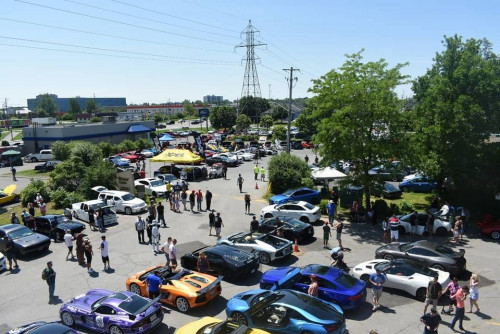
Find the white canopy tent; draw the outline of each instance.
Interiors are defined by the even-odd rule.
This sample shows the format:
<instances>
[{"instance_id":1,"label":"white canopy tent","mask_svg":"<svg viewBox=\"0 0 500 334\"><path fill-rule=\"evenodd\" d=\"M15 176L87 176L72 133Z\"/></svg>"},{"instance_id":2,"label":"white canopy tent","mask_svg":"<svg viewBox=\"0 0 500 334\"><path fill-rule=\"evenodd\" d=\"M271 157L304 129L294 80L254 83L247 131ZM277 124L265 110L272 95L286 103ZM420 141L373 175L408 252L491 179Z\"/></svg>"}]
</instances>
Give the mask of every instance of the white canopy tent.
<instances>
[{"instance_id":1,"label":"white canopy tent","mask_svg":"<svg viewBox=\"0 0 500 334\"><path fill-rule=\"evenodd\" d=\"M328 180L332 180L341 179L347 177L347 175L331 167L324 167L326 168L321 168L316 170L312 172L312 177L316 180L323 180L327 181Z\"/></svg>"}]
</instances>

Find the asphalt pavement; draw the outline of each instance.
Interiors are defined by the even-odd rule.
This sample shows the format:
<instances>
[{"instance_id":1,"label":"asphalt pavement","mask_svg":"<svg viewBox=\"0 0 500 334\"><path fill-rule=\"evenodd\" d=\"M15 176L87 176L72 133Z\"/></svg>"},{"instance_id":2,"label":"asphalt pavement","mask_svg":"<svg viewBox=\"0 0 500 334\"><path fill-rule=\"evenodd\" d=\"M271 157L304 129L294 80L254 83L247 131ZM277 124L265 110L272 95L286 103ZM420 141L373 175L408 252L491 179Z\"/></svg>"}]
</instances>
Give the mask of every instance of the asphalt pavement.
<instances>
[{"instance_id":1,"label":"asphalt pavement","mask_svg":"<svg viewBox=\"0 0 500 334\"><path fill-rule=\"evenodd\" d=\"M21 268L12 272L4 271L0 275L0 333L19 325L40 320L55 321L59 319L59 309L63 302L89 289L104 288L116 291L125 289L125 282L128 276L151 266L165 263L164 255L154 255L151 246L138 243L134 225L137 215L126 216L119 214L119 224L109 227L105 233L109 244L111 270L104 272L98 249L101 233L91 231L87 228L86 232L94 246L95 255L92 265L96 272L90 275L74 261L65 261L67 249L63 243L51 243L50 252L18 260ZM251 210L256 216L267 203L263 198L268 182L254 181L253 162L245 162L242 166L228 169L228 180L216 179L190 183L190 188L205 192L208 188L213 192L212 207L221 213L224 225L222 235L248 230L251 216L245 215L243 197L246 192L252 196ZM479 274L481 279L479 303L482 314L466 314L464 325L468 333L492 333L500 331L500 290L497 283L500 271L497 255L499 244L479 235L473 229L460 247L466 249L467 269ZM261 265L260 271L244 280L233 284L222 281L222 295L204 307L194 309L185 314L166 306L163 325L153 333L172 333L181 326L204 316L213 316L225 320L225 303L237 293L258 287L260 273L277 266L301 266L313 263L329 265L329 252L322 248L322 236L321 223L315 226L315 239L299 247L300 251L283 260L266 265ZM378 312L372 313L370 291L365 303L358 310L346 312L347 333L367 333L374 328L380 333L423 333L423 326L419 321L424 305L408 295L395 291L384 291L381 301L382 308ZM216 244L216 237L209 236L208 213L204 211L197 213L184 212L175 213L167 209L166 214L168 228L161 228L161 237L164 242L168 236L178 239L178 256L203 246ZM343 245L352 249L344 258L351 269L357 264L373 258L375 249L382 244L382 232L380 226L376 228L363 224L352 224L347 221L343 236ZM41 278L41 271L49 260L53 261L53 267L57 274L55 294L59 297L59 304L48 305L48 286ZM4 168L0 172L0 188L12 183L10 171ZM451 316L441 315L443 319L439 333L452 333L446 326L451 322ZM22 189L30 182L29 178L18 177L18 189ZM148 163L146 169L149 176L162 163ZM243 193L239 192L236 182L239 173L244 178ZM309 150L291 151L303 158L307 153L310 159L315 155ZM34 164L18 167L18 171L33 168ZM266 167L270 156L258 161ZM449 238L440 238L440 242L449 244ZM336 246L336 240L330 240L330 246ZM78 331L85 333L89 331L79 327Z\"/></svg>"}]
</instances>

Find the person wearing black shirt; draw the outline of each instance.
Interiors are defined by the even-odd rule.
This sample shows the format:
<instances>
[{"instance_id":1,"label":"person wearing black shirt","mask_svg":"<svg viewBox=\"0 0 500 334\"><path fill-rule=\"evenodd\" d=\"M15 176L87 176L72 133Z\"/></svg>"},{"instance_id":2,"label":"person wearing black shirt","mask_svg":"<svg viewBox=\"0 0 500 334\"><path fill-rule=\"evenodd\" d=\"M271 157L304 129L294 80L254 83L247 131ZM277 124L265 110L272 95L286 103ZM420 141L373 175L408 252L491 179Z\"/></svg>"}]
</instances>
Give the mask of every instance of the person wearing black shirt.
<instances>
[{"instance_id":1,"label":"person wearing black shirt","mask_svg":"<svg viewBox=\"0 0 500 334\"><path fill-rule=\"evenodd\" d=\"M210 211L211 210L211 206L212 194L209 190L207 190L205 195L206 205L206 211Z\"/></svg>"},{"instance_id":2,"label":"person wearing black shirt","mask_svg":"<svg viewBox=\"0 0 500 334\"><path fill-rule=\"evenodd\" d=\"M424 314L420 319L420 320L424 325L424 329L423 334L437 334L438 332L438 327L441 320L440 316L435 308L432 308L430 313Z\"/></svg>"},{"instance_id":3,"label":"person wearing black shirt","mask_svg":"<svg viewBox=\"0 0 500 334\"><path fill-rule=\"evenodd\" d=\"M330 223L327 221L325 221L325 225L323 227L323 248L327 249L328 247L328 242L329 238L331 235L331 230L328 224Z\"/></svg>"},{"instance_id":4,"label":"person wearing black shirt","mask_svg":"<svg viewBox=\"0 0 500 334\"><path fill-rule=\"evenodd\" d=\"M256 220L256 216L253 216L253 219L250 224L250 232L252 233L257 232L259 227L259 223L257 219Z\"/></svg>"},{"instance_id":5,"label":"person wearing black shirt","mask_svg":"<svg viewBox=\"0 0 500 334\"><path fill-rule=\"evenodd\" d=\"M211 212L209 214L209 228L210 226L209 236L212 236L212 228L214 228L215 220L215 216L214 211L216 210L211 210Z\"/></svg>"},{"instance_id":6,"label":"person wearing black shirt","mask_svg":"<svg viewBox=\"0 0 500 334\"><path fill-rule=\"evenodd\" d=\"M164 207L161 201L160 201L157 206L156 208L157 212L157 218L158 223L162 224L164 226L162 227L167 227L164 215Z\"/></svg>"}]
</instances>

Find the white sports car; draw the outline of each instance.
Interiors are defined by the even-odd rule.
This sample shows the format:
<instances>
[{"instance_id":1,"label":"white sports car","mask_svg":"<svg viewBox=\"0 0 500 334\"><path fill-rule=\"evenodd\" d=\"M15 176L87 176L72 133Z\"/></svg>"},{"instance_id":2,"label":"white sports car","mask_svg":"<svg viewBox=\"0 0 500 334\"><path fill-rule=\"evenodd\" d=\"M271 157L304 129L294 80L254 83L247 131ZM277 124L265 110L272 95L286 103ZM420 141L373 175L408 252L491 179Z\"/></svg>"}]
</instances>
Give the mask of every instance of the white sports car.
<instances>
[{"instance_id":1,"label":"white sports car","mask_svg":"<svg viewBox=\"0 0 500 334\"><path fill-rule=\"evenodd\" d=\"M246 151L246 150L241 149L234 152L234 154L241 158L245 161L253 161L255 155L251 153Z\"/></svg>"},{"instance_id":2,"label":"white sports car","mask_svg":"<svg viewBox=\"0 0 500 334\"><path fill-rule=\"evenodd\" d=\"M433 234L438 235L446 235L450 232L452 228L452 224L438 217L436 217L434 221L433 228ZM428 217L427 213L421 212L417 212L417 222L416 231L415 231L417 235L423 235L426 231L426 226ZM396 217L399 219L400 227L400 233L410 233L411 231L410 217L416 213L413 212L406 215Z\"/></svg>"},{"instance_id":3,"label":"white sports car","mask_svg":"<svg viewBox=\"0 0 500 334\"><path fill-rule=\"evenodd\" d=\"M264 207L261 211L261 217L264 218L281 217L285 217L294 218L302 221L306 223L313 223L321 218L321 212L319 207L313 205L307 202L303 201L298 201L294 202L286 202L282 204L275 204Z\"/></svg>"},{"instance_id":4,"label":"white sports car","mask_svg":"<svg viewBox=\"0 0 500 334\"><path fill-rule=\"evenodd\" d=\"M135 182L134 183L137 189L137 186L143 185L145 189L145 193L148 195L152 195L156 197L163 197L167 191L165 182L161 179L151 178L146 178L142 179L135 180Z\"/></svg>"},{"instance_id":5,"label":"white sports car","mask_svg":"<svg viewBox=\"0 0 500 334\"><path fill-rule=\"evenodd\" d=\"M292 242L288 240L269 234L255 234L243 232L239 232L217 241L217 244L224 244L244 250L250 253L257 253L259 257L259 263L266 264L276 259L282 258L292 253Z\"/></svg>"},{"instance_id":6,"label":"white sports car","mask_svg":"<svg viewBox=\"0 0 500 334\"><path fill-rule=\"evenodd\" d=\"M370 285L368 281L371 274L375 273L377 267L386 275L386 281L384 287L402 290L414 296L420 301L425 301L426 295L426 291L428 284L437 273L439 276L438 281L444 289L450 281L450 273L433 268L429 268L417 262L404 259L399 259L391 261L380 259L375 259L359 264L353 268L353 276L365 281Z\"/></svg>"}]
</instances>

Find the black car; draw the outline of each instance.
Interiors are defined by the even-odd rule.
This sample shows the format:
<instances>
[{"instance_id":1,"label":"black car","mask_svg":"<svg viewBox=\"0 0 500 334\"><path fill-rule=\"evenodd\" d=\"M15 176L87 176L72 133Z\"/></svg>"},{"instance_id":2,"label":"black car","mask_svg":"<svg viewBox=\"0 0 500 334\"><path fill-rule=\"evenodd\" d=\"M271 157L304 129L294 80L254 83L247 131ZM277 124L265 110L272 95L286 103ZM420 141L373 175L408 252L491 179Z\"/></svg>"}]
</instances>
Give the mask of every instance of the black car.
<instances>
[{"instance_id":1,"label":"black car","mask_svg":"<svg viewBox=\"0 0 500 334\"><path fill-rule=\"evenodd\" d=\"M50 239L46 236L34 232L27 227L19 224L8 224L6 225L0 226L0 239L6 236L13 241L16 254L21 255L25 255L31 253L39 252L48 250L50 245ZM3 240L0 240L2 243L0 246L3 250Z\"/></svg>"},{"instance_id":2,"label":"black car","mask_svg":"<svg viewBox=\"0 0 500 334\"><path fill-rule=\"evenodd\" d=\"M217 157L211 156L213 157L207 157L205 162L206 162L207 165L211 166L215 163L221 163L228 167L236 167L240 164L238 164L238 160L229 159L225 157L219 156L215 156Z\"/></svg>"},{"instance_id":3,"label":"black car","mask_svg":"<svg viewBox=\"0 0 500 334\"><path fill-rule=\"evenodd\" d=\"M7 332L7 334L67 334L78 333L78 332L66 326L56 322L49 323L45 321L39 321L32 323L18 327Z\"/></svg>"},{"instance_id":4,"label":"black car","mask_svg":"<svg viewBox=\"0 0 500 334\"><path fill-rule=\"evenodd\" d=\"M425 240L422 240L410 243L393 243L385 245L377 249L374 256L379 259L382 258L391 261L398 258L401 258L413 260L430 267L448 272L453 275L458 275L466 270L465 249L461 249L457 252L444 245Z\"/></svg>"},{"instance_id":5,"label":"black car","mask_svg":"<svg viewBox=\"0 0 500 334\"><path fill-rule=\"evenodd\" d=\"M175 124L175 120L170 120L166 122L167 125L171 125Z\"/></svg>"},{"instance_id":6,"label":"black car","mask_svg":"<svg viewBox=\"0 0 500 334\"><path fill-rule=\"evenodd\" d=\"M54 170L55 166L61 163L61 161L46 161L45 163L36 165L34 168L34 169L39 171L46 172Z\"/></svg>"},{"instance_id":7,"label":"black car","mask_svg":"<svg viewBox=\"0 0 500 334\"><path fill-rule=\"evenodd\" d=\"M314 230L311 224L302 222L302 221L292 218L280 217L280 221L283 225L282 229L284 238L291 241L295 241L297 239L299 242L304 241L314 236ZM268 233L277 229L277 222L276 218L270 218L266 219L259 220L259 227L258 232L263 233Z\"/></svg>"},{"instance_id":8,"label":"black car","mask_svg":"<svg viewBox=\"0 0 500 334\"><path fill-rule=\"evenodd\" d=\"M202 122L199 120L194 120L190 123L193 125L199 124Z\"/></svg>"},{"instance_id":9,"label":"black car","mask_svg":"<svg viewBox=\"0 0 500 334\"><path fill-rule=\"evenodd\" d=\"M59 240L64 241L64 236L67 230L71 230L71 234L74 235L81 232L87 227L82 223L69 220L63 215L46 215L44 216L36 216L32 224L35 231L39 233L44 234L55 240L53 241Z\"/></svg>"},{"instance_id":10,"label":"black car","mask_svg":"<svg viewBox=\"0 0 500 334\"><path fill-rule=\"evenodd\" d=\"M370 188L372 196L381 197L385 199L390 199L401 198L402 196L402 191L390 183L387 182L383 183L375 183L374 186Z\"/></svg>"},{"instance_id":11,"label":"black car","mask_svg":"<svg viewBox=\"0 0 500 334\"><path fill-rule=\"evenodd\" d=\"M236 281L247 277L257 271L259 267L259 258L257 254L252 254L236 248L225 245L218 245L214 246L208 246L186 254L181 257L181 264L184 269L197 270L197 260L200 252L204 252L209 262L210 269L207 273L214 275L222 275L227 281Z\"/></svg>"},{"instance_id":12,"label":"black car","mask_svg":"<svg viewBox=\"0 0 500 334\"><path fill-rule=\"evenodd\" d=\"M291 148L297 150L301 150L303 149L302 142L300 141L291 141L290 144Z\"/></svg>"}]
</instances>

